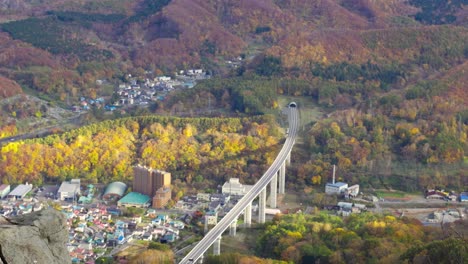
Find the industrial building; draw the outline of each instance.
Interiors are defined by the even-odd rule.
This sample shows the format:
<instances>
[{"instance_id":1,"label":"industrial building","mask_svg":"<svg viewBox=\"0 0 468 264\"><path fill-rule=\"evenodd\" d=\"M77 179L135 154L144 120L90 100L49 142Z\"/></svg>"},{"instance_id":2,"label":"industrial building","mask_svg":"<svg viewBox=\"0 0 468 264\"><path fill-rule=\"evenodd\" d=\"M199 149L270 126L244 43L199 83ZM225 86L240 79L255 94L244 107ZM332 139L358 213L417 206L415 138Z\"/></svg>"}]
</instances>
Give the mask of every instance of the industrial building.
<instances>
[{"instance_id":1,"label":"industrial building","mask_svg":"<svg viewBox=\"0 0 468 264\"><path fill-rule=\"evenodd\" d=\"M238 195L242 196L249 192L252 187L252 185L244 185L240 183L238 178L230 178L229 181L224 183L222 187L222 194Z\"/></svg>"},{"instance_id":2,"label":"industrial building","mask_svg":"<svg viewBox=\"0 0 468 264\"><path fill-rule=\"evenodd\" d=\"M5 184L1 184L3 185L0 185L0 199L2 199L7 196L11 189L10 185Z\"/></svg>"},{"instance_id":3,"label":"industrial building","mask_svg":"<svg viewBox=\"0 0 468 264\"><path fill-rule=\"evenodd\" d=\"M130 192L121 199L118 202L118 206L135 207L146 208L150 206L151 199L147 195L135 192Z\"/></svg>"},{"instance_id":4,"label":"industrial building","mask_svg":"<svg viewBox=\"0 0 468 264\"><path fill-rule=\"evenodd\" d=\"M164 208L171 199L171 189L168 187L163 187L159 189L158 189L154 197L153 198L153 203L152 207L157 209L161 209Z\"/></svg>"},{"instance_id":5,"label":"industrial building","mask_svg":"<svg viewBox=\"0 0 468 264\"><path fill-rule=\"evenodd\" d=\"M80 193L80 179L72 179L72 180L68 182L66 181L62 182L62 183L57 193L58 199L62 201L67 200L75 200Z\"/></svg>"},{"instance_id":6,"label":"industrial building","mask_svg":"<svg viewBox=\"0 0 468 264\"><path fill-rule=\"evenodd\" d=\"M133 191L141 193L150 196L148 197L153 197L156 193L156 191L163 187L171 187L171 174L168 172L153 169L145 166L138 165L133 168L134 173L133 184Z\"/></svg>"},{"instance_id":7,"label":"industrial building","mask_svg":"<svg viewBox=\"0 0 468 264\"><path fill-rule=\"evenodd\" d=\"M108 201L114 201L118 200L123 197L124 194L127 189L127 185L125 183L121 182L113 182L109 184L108 184L105 190L102 199Z\"/></svg>"},{"instance_id":8,"label":"industrial building","mask_svg":"<svg viewBox=\"0 0 468 264\"><path fill-rule=\"evenodd\" d=\"M31 184L25 183L27 184L21 184L19 185L8 194L7 197L11 199L23 199L32 189L32 184Z\"/></svg>"},{"instance_id":9,"label":"industrial building","mask_svg":"<svg viewBox=\"0 0 468 264\"><path fill-rule=\"evenodd\" d=\"M347 198L351 198L356 197L359 193L359 185L357 184L348 187L348 184L344 182L335 182L335 170L336 172L335 165L333 167L333 176L332 181L331 183L327 183L325 187L325 192L326 194L335 195L344 195L346 199Z\"/></svg>"},{"instance_id":10,"label":"industrial building","mask_svg":"<svg viewBox=\"0 0 468 264\"><path fill-rule=\"evenodd\" d=\"M352 198L356 197L359 193L359 185L357 184L350 186L345 190L345 198Z\"/></svg>"},{"instance_id":11,"label":"industrial building","mask_svg":"<svg viewBox=\"0 0 468 264\"><path fill-rule=\"evenodd\" d=\"M327 183L325 187L325 193L328 194L339 194L344 193L347 188L348 188L348 184L343 182L333 182L331 183Z\"/></svg>"}]
</instances>

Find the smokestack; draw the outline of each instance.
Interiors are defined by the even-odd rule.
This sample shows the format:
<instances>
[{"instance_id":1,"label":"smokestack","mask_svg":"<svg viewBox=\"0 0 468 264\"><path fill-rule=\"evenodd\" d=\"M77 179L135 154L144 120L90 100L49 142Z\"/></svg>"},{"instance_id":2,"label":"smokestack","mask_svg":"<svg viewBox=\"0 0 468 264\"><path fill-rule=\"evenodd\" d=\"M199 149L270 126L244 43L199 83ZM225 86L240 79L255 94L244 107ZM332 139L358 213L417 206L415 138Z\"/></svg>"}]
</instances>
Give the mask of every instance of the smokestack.
<instances>
[{"instance_id":1,"label":"smokestack","mask_svg":"<svg viewBox=\"0 0 468 264\"><path fill-rule=\"evenodd\" d=\"M333 165L333 175L332 184L335 184L335 165Z\"/></svg>"}]
</instances>

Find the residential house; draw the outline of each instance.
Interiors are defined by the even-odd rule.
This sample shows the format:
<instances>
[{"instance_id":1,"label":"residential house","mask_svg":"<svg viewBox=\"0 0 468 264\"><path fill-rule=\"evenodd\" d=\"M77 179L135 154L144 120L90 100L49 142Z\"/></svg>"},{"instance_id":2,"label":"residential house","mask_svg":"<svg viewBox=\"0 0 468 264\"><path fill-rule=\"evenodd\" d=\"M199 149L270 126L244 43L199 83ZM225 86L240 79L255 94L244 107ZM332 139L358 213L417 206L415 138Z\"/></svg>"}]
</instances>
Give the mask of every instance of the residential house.
<instances>
[{"instance_id":1,"label":"residential house","mask_svg":"<svg viewBox=\"0 0 468 264\"><path fill-rule=\"evenodd\" d=\"M468 202L468 192L461 192L460 195L460 202Z\"/></svg>"},{"instance_id":2,"label":"residential house","mask_svg":"<svg viewBox=\"0 0 468 264\"><path fill-rule=\"evenodd\" d=\"M10 191L10 185L5 184L1 184L3 185L0 185L0 199L2 199L7 196Z\"/></svg>"},{"instance_id":3,"label":"residential house","mask_svg":"<svg viewBox=\"0 0 468 264\"><path fill-rule=\"evenodd\" d=\"M161 244L162 243L171 243L175 241L176 239L176 235L174 234L169 233L165 235L160 239Z\"/></svg>"},{"instance_id":4,"label":"residential house","mask_svg":"<svg viewBox=\"0 0 468 264\"><path fill-rule=\"evenodd\" d=\"M217 194L213 194L210 196L210 200L211 202L215 201L219 201L221 205L224 205L228 203L230 199L230 195L228 194L221 194L215 193Z\"/></svg>"},{"instance_id":5,"label":"residential house","mask_svg":"<svg viewBox=\"0 0 468 264\"><path fill-rule=\"evenodd\" d=\"M218 213L215 211L210 211L205 214L205 223L208 225L216 225L217 223L218 217Z\"/></svg>"},{"instance_id":6,"label":"residential house","mask_svg":"<svg viewBox=\"0 0 468 264\"><path fill-rule=\"evenodd\" d=\"M426 199L439 199L441 200L448 199L449 193L441 190L436 190L430 189L426 191L425 195Z\"/></svg>"},{"instance_id":7,"label":"residential house","mask_svg":"<svg viewBox=\"0 0 468 264\"><path fill-rule=\"evenodd\" d=\"M160 236L162 236L166 234L166 229L165 229L161 227L157 228L154 228L153 231L153 235Z\"/></svg>"},{"instance_id":8,"label":"residential house","mask_svg":"<svg viewBox=\"0 0 468 264\"><path fill-rule=\"evenodd\" d=\"M212 211L218 212L221 207L221 202L219 201L214 201L210 203L209 206L209 210Z\"/></svg>"},{"instance_id":9,"label":"residential house","mask_svg":"<svg viewBox=\"0 0 468 264\"><path fill-rule=\"evenodd\" d=\"M142 240L151 241L153 238L153 234L150 232L145 232L142 236Z\"/></svg>"},{"instance_id":10,"label":"residential house","mask_svg":"<svg viewBox=\"0 0 468 264\"><path fill-rule=\"evenodd\" d=\"M197 200L199 201L203 201L207 202L210 201L210 194L208 193L197 193Z\"/></svg>"}]
</instances>

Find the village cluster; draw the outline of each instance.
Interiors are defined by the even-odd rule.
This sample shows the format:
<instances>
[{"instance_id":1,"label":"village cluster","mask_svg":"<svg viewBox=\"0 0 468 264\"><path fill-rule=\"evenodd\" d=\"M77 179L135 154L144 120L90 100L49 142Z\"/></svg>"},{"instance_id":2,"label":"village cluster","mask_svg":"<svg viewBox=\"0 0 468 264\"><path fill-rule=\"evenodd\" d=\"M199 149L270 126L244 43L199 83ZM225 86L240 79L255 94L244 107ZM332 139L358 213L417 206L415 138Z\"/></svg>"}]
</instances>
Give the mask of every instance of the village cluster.
<instances>
[{"instance_id":1,"label":"village cluster","mask_svg":"<svg viewBox=\"0 0 468 264\"><path fill-rule=\"evenodd\" d=\"M119 182L113 182L98 190L94 184L84 185L78 178L63 182L59 185L36 187L27 183L18 185L12 190L10 185L4 184L0 186L1 203L0 214L7 217L30 213L51 206L60 211L65 215L69 236L68 250L74 263L91 263L100 256L112 256L118 253L120 248L127 244L131 244L140 241L151 241L163 243L173 243L181 240L183 236L180 232L188 226L205 225L205 230L211 225L215 225L220 217L229 211L241 197L238 189L236 194L222 193L200 193L194 196L185 196L178 202L172 210L166 210L171 199L171 173L139 165L133 167L133 176L132 191L128 191L127 183ZM246 188L242 187L241 194L245 194ZM185 234L191 234L187 230Z\"/></svg>"},{"instance_id":2,"label":"village cluster","mask_svg":"<svg viewBox=\"0 0 468 264\"><path fill-rule=\"evenodd\" d=\"M103 97L95 98L91 98L81 97L78 105L71 106L74 112L88 111L93 107L101 108L102 107L107 111L112 111L129 106L146 106L153 101L162 101L168 93L177 89L182 89L193 88L198 81L210 78L211 77L204 69L189 69L177 72L174 77L166 76L158 76L154 78L146 78L143 80L130 74L127 75L128 82L118 84L115 89L114 94L111 99L104 99ZM101 85L106 83L106 80L97 80L95 84Z\"/></svg>"},{"instance_id":3,"label":"village cluster","mask_svg":"<svg viewBox=\"0 0 468 264\"><path fill-rule=\"evenodd\" d=\"M27 183L18 185L13 189L7 184L0 185L0 195L1 201L0 214L7 217L34 212L50 205L63 212L66 218L69 236L68 250L74 263L91 263L100 256L114 256L127 244L137 243L139 241L153 241L163 243L183 243L185 236L190 236L195 229L206 232L222 218L253 186L240 183L239 178L230 178L217 193L200 193L183 197L175 203L170 203L172 198L171 173L136 164L133 168L133 179L131 192L126 183L114 182L99 188L91 184L83 185L79 179L74 179L51 186L35 187ZM383 201L374 196L366 199L360 199L359 185L350 186L343 182L336 182L333 175L333 181L325 185L325 193L346 199L335 204L322 207L332 213L344 216L368 210L366 203L356 203L362 201L369 203ZM468 202L468 191L457 195L439 190L427 190L426 199L439 199L447 201L455 201ZM454 209L446 211L436 211L427 218L428 223L442 222L446 219L464 217ZM265 213L269 215L285 213L276 208L266 208ZM254 203L251 208L255 213L258 209L258 205ZM167 208L172 204L174 208Z\"/></svg>"}]
</instances>

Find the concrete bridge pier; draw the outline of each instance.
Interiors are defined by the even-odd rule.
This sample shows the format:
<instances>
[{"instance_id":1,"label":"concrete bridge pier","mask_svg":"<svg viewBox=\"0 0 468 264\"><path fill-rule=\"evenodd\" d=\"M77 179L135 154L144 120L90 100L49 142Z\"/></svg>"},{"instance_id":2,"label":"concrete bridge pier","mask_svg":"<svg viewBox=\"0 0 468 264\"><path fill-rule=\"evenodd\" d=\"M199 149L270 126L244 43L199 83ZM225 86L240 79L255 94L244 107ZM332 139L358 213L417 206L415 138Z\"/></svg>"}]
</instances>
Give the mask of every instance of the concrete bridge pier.
<instances>
[{"instance_id":1,"label":"concrete bridge pier","mask_svg":"<svg viewBox=\"0 0 468 264\"><path fill-rule=\"evenodd\" d=\"M266 188L262 190L259 195L259 207L258 222L261 223L265 223L265 217L266 199Z\"/></svg>"},{"instance_id":2,"label":"concrete bridge pier","mask_svg":"<svg viewBox=\"0 0 468 264\"><path fill-rule=\"evenodd\" d=\"M289 153L286 159L286 164L289 165L291 164L291 153Z\"/></svg>"},{"instance_id":3,"label":"concrete bridge pier","mask_svg":"<svg viewBox=\"0 0 468 264\"><path fill-rule=\"evenodd\" d=\"M208 223L207 218L208 218L205 214L204 218L205 216L204 223L204 233L206 234L208 231Z\"/></svg>"},{"instance_id":4,"label":"concrete bridge pier","mask_svg":"<svg viewBox=\"0 0 468 264\"><path fill-rule=\"evenodd\" d=\"M276 172L272 179L270 183L270 207L272 208L276 208L277 206L277 185L278 187L277 178L277 174Z\"/></svg>"},{"instance_id":5,"label":"concrete bridge pier","mask_svg":"<svg viewBox=\"0 0 468 264\"><path fill-rule=\"evenodd\" d=\"M250 227L251 225L252 208L252 203L250 202L245 209L244 215L244 219L245 227Z\"/></svg>"},{"instance_id":6,"label":"concrete bridge pier","mask_svg":"<svg viewBox=\"0 0 468 264\"><path fill-rule=\"evenodd\" d=\"M283 163L280 168L279 173L279 191L277 191L281 194L284 194L285 192L285 175L286 165L287 164Z\"/></svg>"},{"instance_id":7,"label":"concrete bridge pier","mask_svg":"<svg viewBox=\"0 0 468 264\"><path fill-rule=\"evenodd\" d=\"M237 218L231 223L230 228L230 236L236 236L237 222Z\"/></svg>"},{"instance_id":8,"label":"concrete bridge pier","mask_svg":"<svg viewBox=\"0 0 468 264\"><path fill-rule=\"evenodd\" d=\"M221 236L220 236L214 241L213 248L213 254L216 255L220 255L221 240Z\"/></svg>"}]
</instances>

